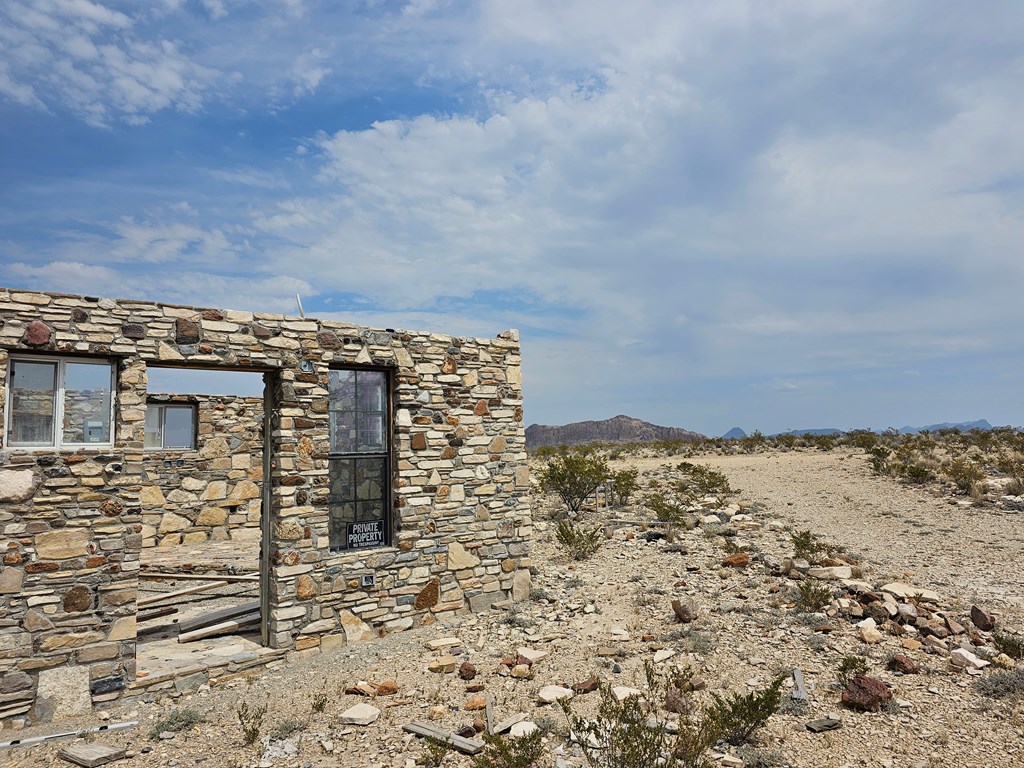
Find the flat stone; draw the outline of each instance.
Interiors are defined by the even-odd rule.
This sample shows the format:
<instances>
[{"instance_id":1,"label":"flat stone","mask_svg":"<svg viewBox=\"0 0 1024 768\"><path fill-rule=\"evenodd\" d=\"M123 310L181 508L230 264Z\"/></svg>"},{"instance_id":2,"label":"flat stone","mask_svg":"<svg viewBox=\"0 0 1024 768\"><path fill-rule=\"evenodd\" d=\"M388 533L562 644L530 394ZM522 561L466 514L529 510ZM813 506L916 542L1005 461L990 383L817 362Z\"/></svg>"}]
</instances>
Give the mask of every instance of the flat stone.
<instances>
[{"instance_id":1,"label":"flat stone","mask_svg":"<svg viewBox=\"0 0 1024 768\"><path fill-rule=\"evenodd\" d=\"M35 539L35 545L37 554L40 559L51 560L58 560L82 557L88 554L89 535L85 529L75 528L38 533Z\"/></svg>"},{"instance_id":2,"label":"flat stone","mask_svg":"<svg viewBox=\"0 0 1024 768\"><path fill-rule=\"evenodd\" d=\"M364 726L370 725L379 718L381 711L375 707L366 703L359 703L348 709L339 715L339 722L346 724L350 724Z\"/></svg>"},{"instance_id":3,"label":"flat stone","mask_svg":"<svg viewBox=\"0 0 1024 768\"><path fill-rule=\"evenodd\" d=\"M838 566L826 567L820 566L818 567L812 567L807 570L807 575L816 578L826 580L831 580L850 579L852 576L852 568L849 566Z\"/></svg>"},{"instance_id":4,"label":"flat stone","mask_svg":"<svg viewBox=\"0 0 1024 768\"><path fill-rule=\"evenodd\" d=\"M429 581L420 591L415 598L414 606L416 610L425 610L436 606L440 600L440 581L437 577Z\"/></svg>"},{"instance_id":5,"label":"flat stone","mask_svg":"<svg viewBox=\"0 0 1024 768\"><path fill-rule=\"evenodd\" d=\"M556 685L549 685L541 688L538 692L538 700L543 703L553 703L564 698L570 698L574 695L571 689Z\"/></svg>"},{"instance_id":6,"label":"flat stone","mask_svg":"<svg viewBox=\"0 0 1024 768\"><path fill-rule=\"evenodd\" d=\"M450 570L457 571L474 568L480 564L480 559L474 555L470 554L460 542L451 542L448 547L448 566Z\"/></svg>"},{"instance_id":7,"label":"flat stone","mask_svg":"<svg viewBox=\"0 0 1024 768\"><path fill-rule=\"evenodd\" d=\"M526 720L513 724L509 731L509 735L513 738L521 738L529 735L538 730L538 726L534 722Z\"/></svg>"},{"instance_id":8,"label":"flat stone","mask_svg":"<svg viewBox=\"0 0 1024 768\"><path fill-rule=\"evenodd\" d=\"M20 568L12 566L5 566L0 571L0 594L16 594L22 591L25 572Z\"/></svg>"},{"instance_id":9,"label":"flat stone","mask_svg":"<svg viewBox=\"0 0 1024 768\"><path fill-rule=\"evenodd\" d=\"M520 647L517 651L518 655L528 660L531 665L545 658L549 655L548 651L533 649L525 647Z\"/></svg>"},{"instance_id":10,"label":"flat stone","mask_svg":"<svg viewBox=\"0 0 1024 768\"><path fill-rule=\"evenodd\" d=\"M522 568L515 571L512 584L512 598L514 602L524 602L530 599L532 579L530 570Z\"/></svg>"},{"instance_id":11,"label":"flat stone","mask_svg":"<svg viewBox=\"0 0 1024 768\"><path fill-rule=\"evenodd\" d=\"M614 686L611 690L612 694L617 701L621 702L628 698L643 696L641 690L626 686Z\"/></svg>"},{"instance_id":12,"label":"flat stone","mask_svg":"<svg viewBox=\"0 0 1024 768\"><path fill-rule=\"evenodd\" d=\"M351 645L372 640L376 638L376 634L370 626L349 611L341 611L338 618L345 635L347 644Z\"/></svg>"},{"instance_id":13,"label":"flat stone","mask_svg":"<svg viewBox=\"0 0 1024 768\"><path fill-rule=\"evenodd\" d=\"M655 663L661 663L671 658L676 655L676 651L672 649L663 649L655 652L654 659L653 659Z\"/></svg>"},{"instance_id":14,"label":"flat stone","mask_svg":"<svg viewBox=\"0 0 1024 768\"><path fill-rule=\"evenodd\" d=\"M0 469L0 503L17 503L31 499L41 481L31 469L20 470L6 469Z\"/></svg>"},{"instance_id":15,"label":"flat stone","mask_svg":"<svg viewBox=\"0 0 1024 768\"><path fill-rule=\"evenodd\" d=\"M428 665L428 671L436 673L440 673L444 674L454 672L458 669L459 663L456 657L447 654L440 657L435 658L430 661Z\"/></svg>"},{"instance_id":16,"label":"flat stone","mask_svg":"<svg viewBox=\"0 0 1024 768\"><path fill-rule=\"evenodd\" d=\"M85 586L77 585L68 590L63 599L63 605L64 611L71 613L88 611L93 605L93 595L91 590Z\"/></svg>"},{"instance_id":17,"label":"flat stone","mask_svg":"<svg viewBox=\"0 0 1024 768\"><path fill-rule=\"evenodd\" d=\"M46 721L57 720L91 714L92 709L89 666L68 666L67 665L39 671L36 701L36 712L40 719Z\"/></svg>"},{"instance_id":18,"label":"flat stone","mask_svg":"<svg viewBox=\"0 0 1024 768\"><path fill-rule=\"evenodd\" d=\"M168 511L162 515L160 524L158 530L161 534L177 532L187 529L191 527L190 521L186 518Z\"/></svg>"},{"instance_id":19,"label":"flat stone","mask_svg":"<svg viewBox=\"0 0 1024 768\"><path fill-rule=\"evenodd\" d=\"M916 586L900 582L895 582L884 585L881 589L883 591L904 599L916 598L921 601L930 602L938 602L942 599L939 593Z\"/></svg>"}]
</instances>

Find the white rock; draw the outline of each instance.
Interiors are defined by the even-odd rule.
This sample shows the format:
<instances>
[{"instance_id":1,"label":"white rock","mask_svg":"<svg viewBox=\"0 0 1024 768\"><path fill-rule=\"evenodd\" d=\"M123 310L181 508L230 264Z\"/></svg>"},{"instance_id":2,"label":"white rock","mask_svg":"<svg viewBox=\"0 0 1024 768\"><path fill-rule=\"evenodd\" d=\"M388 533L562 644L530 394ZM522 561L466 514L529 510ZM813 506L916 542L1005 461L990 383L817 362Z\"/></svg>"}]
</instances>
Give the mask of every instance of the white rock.
<instances>
[{"instance_id":1,"label":"white rock","mask_svg":"<svg viewBox=\"0 0 1024 768\"><path fill-rule=\"evenodd\" d=\"M669 659L676 655L676 651L672 649L663 649L656 652L654 656L654 663L660 663Z\"/></svg>"},{"instance_id":2,"label":"white rock","mask_svg":"<svg viewBox=\"0 0 1024 768\"><path fill-rule=\"evenodd\" d=\"M339 716L339 721L342 723L366 726L375 722L382 712L375 707L366 703L359 703L348 709Z\"/></svg>"},{"instance_id":3,"label":"white rock","mask_svg":"<svg viewBox=\"0 0 1024 768\"><path fill-rule=\"evenodd\" d=\"M528 660L532 663L535 663L545 658L549 655L548 651L537 650L525 647L521 647L517 649L517 653Z\"/></svg>"},{"instance_id":4,"label":"white rock","mask_svg":"<svg viewBox=\"0 0 1024 768\"><path fill-rule=\"evenodd\" d=\"M972 653L962 648L958 648L950 654L951 665L961 668L967 667L978 670L990 665L991 662L982 660Z\"/></svg>"},{"instance_id":5,"label":"white rock","mask_svg":"<svg viewBox=\"0 0 1024 768\"><path fill-rule=\"evenodd\" d=\"M942 599L938 593L920 587L899 582L894 582L881 587L882 591L886 592L905 599L914 598L928 602L938 602Z\"/></svg>"},{"instance_id":6,"label":"white rock","mask_svg":"<svg viewBox=\"0 0 1024 768\"><path fill-rule=\"evenodd\" d=\"M612 688L612 693L616 700L620 702L628 698L641 696L642 692L637 689L625 686L616 686Z\"/></svg>"},{"instance_id":7,"label":"white rock","mask_svg":"<svg viewBox=\"0 0 1024 768\"><path fill-rule=\"evenodd\" d=\"M571 689L555 685L550 685L542 688L538 691L538 699L544 703L553 703L564 698L570 698L574 695Z\"/></svg>"},{"instance_id":8,"label":"white rock","mask_svg":"<svg viewBox=\"0 0 1024 768\"><path fill-rule=\"evenodd\" d=\"M529 735L538 729L538 727L533 721L523 721L513 725L509 731L509 735L514 738L524 737Z\"/></svg>"}]
</instances>

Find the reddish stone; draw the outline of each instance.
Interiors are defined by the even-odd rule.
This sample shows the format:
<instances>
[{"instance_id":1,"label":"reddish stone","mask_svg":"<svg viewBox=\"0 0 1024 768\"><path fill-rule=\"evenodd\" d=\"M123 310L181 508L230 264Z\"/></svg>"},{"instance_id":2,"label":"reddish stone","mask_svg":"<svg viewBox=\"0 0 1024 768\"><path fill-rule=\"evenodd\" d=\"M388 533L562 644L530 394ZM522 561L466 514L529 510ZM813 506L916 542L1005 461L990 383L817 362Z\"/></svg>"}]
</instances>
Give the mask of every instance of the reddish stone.
<instances>
[{"instance_id":1,"label":"reddish stone","mask_svg":"<svg viewBox=\"0 0 1024 768\"><path fill-rule=\"evenodd\" d=\"M997 620L995 616L976 605L973 605L970 612L970 616L971 620L980 631L991 631L996 628Z\"/></svg>"},{"instance_id":2,"label":"reddish stone","mask_svg":"<svg viewBox=\"0 0 1024 768\"><path fill-rule=\"evenodd\" d=\"M92 608L93 602L93 596L91 590L83 586L74 586L65 595L63 601L63 607L65 612L72 613L83 612Z\"/></svg>"},{"instance_id":3,"label":"reddish stone","mask_svg":"<svg viewBox=\"0 0 1024 768\"><path fill-rule=\"evenodd\" d=\"M307 574L298 576L296 588L296 595L299 600L307 600L315 597L318 593L318 588L315 580Z\"/></svg>"},{"instance_id":4,"label":"reddish stone","mask_svg":"<svg viewBox=\"0 0 1024 768\"><path fill-rule=\"evenodd\" d=\"M17 552L10 552L5 554L3 558L3 563L6 565L16 565L20 564L23 560L23 555Z\"/></svg>"},{"instance_id":5,"label":"reddish stone","mask_svg":"<svg viewBox=\"0 0 1024 768\"><path fill-rule=\"evenodd\" d=\"M284 477L280 481L281 486L300 486L306 484L306 480L302 476L296 475L291 475Z\"/></svg>"},{"instance_id":6,"label":"reddish stone","mask_svg":"<svg viewBox=\"0 0 1024 768\"><path fill-rule=\"evenodd\" d=\"M326 330L318 332L316 337L319 344L323 349L333 350L342 348L342 343L335 333Z\"/></svg>"},{"instance_id":7,"label":"reddish stone","mask_svg":"<svg viewBox=\"0 0 1024 768\"><path fill-rule=\"evenodd\" d=\"M204 343L199 345L198 349L199 353L207 355L213 353L213 347L209 344Z\"/></svg>"},{"instance_id":8,"label":"reddish stone","mask_svg":"<svg viewBox=\"0 0 1024 768\"><path fill-rule=\"evenodd\" d=\"M474 414L478 416L482 416L487 415L490 413L488 405L486 400L481 399L477 403L474 409Z\"/></svg>"},{"instance_id":9,"label":"reddish stone","mask_svg":"<svg viewBox=\"0 0 1024 768\"><path fill-rule=\"evenodd\" d=\"M887 662L887 667L890 671L899 672L903 674L917 674L920 670L920 666L908 656L904 654L896 654Z\"/></svg>"},{"instance_id":10,"label":"reddish stone","mask_svg":"<svg viewBox=\"0 0 1024 768\"><path fill-rule=\"evenodd\" d=\"M411 448L418 451L427 449L426 435L421 432L414 434L411 438Z\"/></svg>"},{"instance_id":11,"label":"reddish stone","mask_svg":"<svg viewBox=\"0 0 1024 768\"><path fill-rule=\"evenodd\" d=\"M466 686L466 691L469 693L477 693L482 691L486 689L486 685L477 683Z\"/></svg>"},{"instance_id":12,"label":"reddish stone","mask_svg":"<svg viewBox=\"0 0 1024 768\"><path fill-rule=\"evenodd\" d=\"M441 368L442 374L455 374L457 371L457 363L455 359L449 356L445 358Z\"/></svg>"},{"instance_id":13,"label":"reddish stone","mask_svg":"<svg viewBox=\"0 0 1024 768\"><path fill-rule=\"evenodd\" d=\"M268 339L274 335L272 331L263 326L254 323L251 327L252 335L259 339Z\"/></svg>"},{"instance_id":14,"label":"reddish stone","mask_svg":"<svg viewBox=\"0 0 1024 768\"><path fill-rule=\"evenodd\" d=\"M477 674L477 668L470 661L464 661L458 670L458 676L463 680L473 680Z\"/></svg>"},{"instance_id":15,"label":"reddish stone","mask_svg":"<svg viewBox=\"0 0 1024 768\"><path fill-rule=\"evenodd\" d=\"M736 552L725 557L722 561L722 566L742 568L748 565L750 560L748 552Z\"/></svg>"},{"instance_id":16,"label":"reddish stone","mask_svg":"<svg viewBox=\"0 0 1024 768\"><path fill-rule=\"evenodd\" d=\"M375 689L377 696L385 696L394 695L399 692L399 686L395 680L386 680L380 683L371 683Z\"/></svg>"},{"instance_id":17,"label":"reddish stone","mask_svg":"<svg viewBox=\"0 0 1024 768\"><path fill-rule=\"evenodd\" d=\"M26 564L25 569L26 573L39 573L55 571L59 569L59 564L54 562L34 562Z\"/></svg>"},{"instance_id":18,"label":"reddish stone","mask_svg":"<svg viewBox=\"0 0 1024 768\"><path fill-rule=\"evenodd\" d=\"M590 693L596 690L600 687L600 682L595 676L579 683L573 684L571 687L574 692L580 694Z\"/></svg>"},{"instance_id":19,"label":"reddish stone","mask_svg":"<svg viewBox=\"0 0 1024 768\"><path fill-rule=\"evenodd\" d=\"M521 422L523 419L523 414L524 414L522 406L517 406L514 410L514 416L516 420Z\"/></svg>"},{"instance_id":20,"label":"reddish stone","mask_svg":"<svg viewBox=\"0 0 1024 768\"><path fill-rule=\"evenodd\" d=\"M37 320L30 323L27 327L22 340L27 346L43 346L49 343L52 334L52 330L46 323Z\"/></svg>"},{"instance_id":21,"label":"reddish stone","mask_svg":"<svg viewBox=\"0 0 1024 768\"><path fill-rule=\"evenodd\" d=\"M413 542L409 541L403 541L399 543L399 550L405 552L410 551L413 547Z\"/></svg>"},{"instance_id":22,"label":"reddish stone","mask_svg":"<svg viewBox=\"0 0 1024 768\"><path fill-rule=\"evenodd\" d=\"M892 699L892 693L888 686L882 681L867 675L861 674L854 677L847 686L842 695L842 703L850 708L865 711L877 711L885 704Z\"/></svg>"},{"instance_id":23,"label":"reddish stone","mask_svg":"<svg viewBox=\"0 0 1024 768\"><path fill-rule=\"evenodd\" d=\"M96 568L101 566L106 563L107 558L102 555L98 555L87 558L86 563L86 568Z\"/></svg>"},{"instance_id":24,"label":"reddish stone","mask_svg":"<svg viewBox=\"0 0 1024 768\"><path fill-rule=\"evenodd\" d=\"M415 600L414 606L416 610L422 610L434 607L438 604L440 597L440 582L438 578L434 578L426 584L418 594Z\"/></svg>"},{"instance_id":25,"label":"reddish stone","mask_svg":"<svg viewBox=\"0 0 1024 768\"><path fill-rule=\"evenodd\" d=\"M224 315L220 311L213 309L207 309L202 314L203 319L210 321L220 321L224 320Z\"/></svg>"},{"instance_id":26,"label":"reddish stone","mask_svg":"<svg viewBox=\"0 0 1024 768\"><path fill-rule=\"evenodd\" d=\"M454 447L448 446L442 450L441 458L446 460L450 459L454 459L457 455L457 451Z\"/></svg>"},{"instance_id":27,"label":"reddish stone","mask_svg":"<svg viewBox=\"0 0 1024 768\"><path fill-rule=\"evenodd\" d=\"M124 506L120 501L114 498L108 498L100 504L100 510L105 516L112 517L118 516L123 512Z\"/></svg>"}]
</instances>

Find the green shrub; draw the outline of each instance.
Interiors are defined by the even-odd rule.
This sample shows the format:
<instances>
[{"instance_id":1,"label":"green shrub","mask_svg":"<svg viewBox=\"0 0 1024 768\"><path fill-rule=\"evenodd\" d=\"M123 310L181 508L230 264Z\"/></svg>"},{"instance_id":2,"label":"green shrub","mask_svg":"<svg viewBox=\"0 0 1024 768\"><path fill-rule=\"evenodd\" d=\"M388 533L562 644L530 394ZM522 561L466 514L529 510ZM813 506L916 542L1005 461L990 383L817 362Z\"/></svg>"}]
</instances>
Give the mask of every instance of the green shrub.
<instances>
[{"instance_id":1,"label":"green shrub","mask_svg":"<svg viewBox=\"0 0 1024 768\"><path fill-rule=\"evenodd\" d=\"M803 559L812 564L817 563L839 552L840 548L836 546L825 544L820 537L808 530L791 533L790 538L794 548L794 558Z\"/></svg>"},{"instance_id":2,"label":"green shrub","mask_svg":"<svg viewBox=\"0 0 1024 768\"><path fill-rule=\"evenodd\" d=\"M1000 652L1013 659L1019 660L1024 659L1024 640L1015 636L997 632L993 634L992 639L994 645Z\"/></svg>"},{"instance_id":3,"label":"green shrub","mask_svg":"<svg viewBox=\"0 0 1024 768\"><path fill-rule=\"evenodd\" d=\"M909 482L913 484L924 484L933 480L935 476L933 472L928 468L920 464L912 463L907 463L900 466L899 470L902 477Z\"/></svg>"},{"instance_id":4,"label":"green shrub","mask_svg":"<svg viewBox=\"0 0 1024 768\"><path fill-rule=\"evenodd\" d=\"M947 462L943 467L943 471L961 492L969 493L973 485L982 481L986 476L984 471L975 461L961 457Z\"/></svg>"},{"instance_id":5,"label":"green shrub","mask_svg":"<svg viewBox=\"0 0 1024 768\"><path fill-rule=\"evenodd\" d=\"M845 435L845 441L848 445L866 450L869 450L877 444L879 440L879 436L873 431L865 429L850 430Z\"/></svg>"},{"instance_id":6,"label":"green shrub","mask_svg":"<svg viewBox=\"0 0 1024 768\"><path fill-rule=\"evenodd\" d=\"M869 453L869 462L873 471L877 474L887 474L888 470L888 462L891 452L889 448L879 445L871 447Z\"/></svg>"},{"instance_id":7,"label":"green shrub","mask_svg":"<svg viewBox=\"0 0 1024 768\"><path fill-rule=\"evenodd\" d=\"M561 498L570 512L578 512L585 501L609 476L608 466L602 458L579 451L575 451L552 457L540 474L542 488L546 491L555 493Z\"/></svg>"},{"instance_id":8,"label":"green shrub","mask_svg":"<svg viewBox=\"0 0 1024 768\"><path fill-rule=\"evenodd\" d=\"M781 703L781 690L787 675L779 675L764 689L746 694L731 694L728 698L712 693L714 701L705 712L704 718L710 723L710 730L718 732L726 741L735 746L746 743L756 729L764 725L770 717L778 711Z\"/></svg>"},{"instance_id":9,"label":"green shrub","mask_svg":"<svg viewBox=\"0 0 1024 768\"><path fill-rule=\"evenodd\" d=\"M726 495L734 492L729 484L728 479L724 473L714 470L707 466L683 461L678 465L678 469L687 474L688 478L684 483L685 488L698 495Z\"/></svg>"},{"instance_id":10,"label":"green shrub","mask_svg":"<svg viewBox=\"0 0 1024 768\"><path fill-rule=\"evenodd\" d=\"M267 711L267 705L263 704L259 706L250 706L248 702L244 700L235 706L236 713L242 732L243 743L248 746L256 742L259 738L263 719Z\"/></svg>"},{"instance_id":11,"label":"green shrub","mask_svg":"<svg viewBox=\"0 0 1024 768\"><path fill-rule=\"evenodd\" d=\"M205 722L205 718L198 710L191 708L173 709L168 715L154 724L149 734L150 738L156 740L161 732L178 732L189 729L200 723Z\"/></svg>"},{"instance_id":12,"label":"green shrub","mask_svg":"<svg viewBox=\"0 0 1024 768\"><path fill-rule=\"evenodd\" d=\"M628 504L630 498L640 487L638 480L638 470L634 469L616 471L611 477L612 483L612 491L618 505L621 506Z\"/></svg>"},{"instance_id":13,"label":"green shrub","mask_svg":"<svg viewBox=\"0 0 1024 768\"><path fill-rule=\"evenodd\" d=\"M817 612L822 610L832 602L832 590L826 585L810 579L799 582L796 603L797 610L807 612Z\"/></svg>"},{"instance_id":14,"label":"green shrub","mask_svg":"<svg viewBox=\"0 0 1024 768\"><path fill-rule=\"evenodd\" d=\"M538 728L527 735L519 737L503 737L499 735L485 735L484 740L487 746L483 752L473 758L472 768L533 768L538 765L545 753L542 730Z\"/></svg>"},{"instance_id":15,"label":"green shrub","mask_svg":"<svg viewBox=\"0 0 1024 768\"><path fill-rule=\"evenodd\" d=\"M845 688L857 675L866 674L869 670L869 666L863 656L845 656L839 662L837 668L837 678L840 684Z\"/></svg>"},{"instance_id":16,"label":"green shrub","mask_svg":"<svg viewBox=\"0 0 1024 768\"><path fill-rule=\"evenodd\" d=\"M573 560L585 560L592 556L602 546L602 536L600 527L586 528L581 525L577 525L566 519L558 521L556 529L556 538L559 543L567 552Z\"/></svg>"},{"instance_id":17,"label":"green shrub","mask_svg":"<svg viewBox=\"0 0 1024 768\"><path fill-rule=\"evenodd\" d=\"M306 724L294 718L286 718L273 726L268 732L269 736L278 740L282 740L294 733L304 730Z\"/></svg>"}]
</instances>

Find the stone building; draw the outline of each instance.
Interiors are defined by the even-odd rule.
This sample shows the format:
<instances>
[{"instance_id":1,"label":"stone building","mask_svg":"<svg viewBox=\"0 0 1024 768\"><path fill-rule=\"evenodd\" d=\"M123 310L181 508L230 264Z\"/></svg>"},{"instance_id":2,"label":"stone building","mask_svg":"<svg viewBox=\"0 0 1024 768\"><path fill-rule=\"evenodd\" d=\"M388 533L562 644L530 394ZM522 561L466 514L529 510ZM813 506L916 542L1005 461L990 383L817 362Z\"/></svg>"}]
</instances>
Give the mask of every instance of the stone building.
<instances>
[{"instance_id":1,"label":"stone building","mask_svg":"<svg viewBox=\"0 0 1024 768\"><path fill-rule=\"evenodd\" d=\"M511 330L489 340L373 328L268 313L207 309L0 288L0 554L0 717L46 718L56 700L114 698L134 685L138 586L143 546L231 536L231 528L258 522L263 644L270 648L314 651L407 628L443 611L485 610L499 601L527 598L529 591L529 509L518 334ZM244 426L234 439L194 431L195 445L180 444L189 429L174 397L162 401L147 393L147 369L153 366L258 371L265 381L259 450L237 450L256 439ZM198 476L190 460L223 477Z\"/></svg>"}]
</instances>

